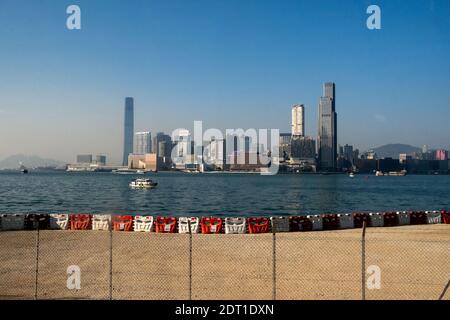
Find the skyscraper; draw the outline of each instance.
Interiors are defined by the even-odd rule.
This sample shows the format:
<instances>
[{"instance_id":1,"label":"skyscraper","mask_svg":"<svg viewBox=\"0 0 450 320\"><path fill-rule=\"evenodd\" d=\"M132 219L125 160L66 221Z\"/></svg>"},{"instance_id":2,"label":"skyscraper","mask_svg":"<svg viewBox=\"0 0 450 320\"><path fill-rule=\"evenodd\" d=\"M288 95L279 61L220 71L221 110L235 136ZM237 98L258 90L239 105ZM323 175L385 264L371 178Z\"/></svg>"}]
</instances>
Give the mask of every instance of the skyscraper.
<instances>
[{"instance_id":1,"label":"skyscraper","mask_svg":"<svg viewBox=\"0 0 450 320\"><path fill-rule=\"evenodd\" d=\"M324 84L323 96L320 99L319 105L318 142L318 163L321 170L328 171L333 171L336 169L337 153L337 115L335 109L335 84L330 82Z\"/></svg>"},{"instance_id":2,"label":"skyscraper","mask_svg":"<svg viewBox=\"0 0 450 320\"><path fill-rule=\"evenodd\" d=\"M136 132L135 134L134 149L134 153L137 154L144 154L151 153L152 151L152 144L151 133L147 131L148 132Z\"/></svg>"},{"instance_id":3,"label":"skyscraper","mask_svg":"<svg viewBox=\"0 0 450 320\"><path fill-rule=\"evenodd\" d=\"M304 118L305 120L304 110L304 106L303 104L301 105L294 105L292 108L292 136L303 136L305 135Z\"/></svg>"},{"instance_id":4,"label":"skyscraper","mask_svg":"<svg viewBox=\"0 0 450 320\"><path fill-rule=\"evenodd\" d=\"M123 160L123 164L124 166L128 165L128 155L133 153L133 147L134 125L134 99L131 97L127 97L125 100L125 104L124 127L124 137Z\"/></svg>"}]
</instances>

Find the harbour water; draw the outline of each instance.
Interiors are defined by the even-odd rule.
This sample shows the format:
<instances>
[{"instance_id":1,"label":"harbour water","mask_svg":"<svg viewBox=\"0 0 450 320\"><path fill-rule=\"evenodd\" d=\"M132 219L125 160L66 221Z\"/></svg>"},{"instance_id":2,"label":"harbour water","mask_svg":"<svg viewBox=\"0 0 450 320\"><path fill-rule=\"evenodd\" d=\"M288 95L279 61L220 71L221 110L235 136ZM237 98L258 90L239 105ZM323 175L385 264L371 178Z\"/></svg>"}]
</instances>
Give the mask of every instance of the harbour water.
<instances>
[{"instance_id":1,"label":"harbour water","mask_svg":"<svg viewBox=\"0 0 450 320\"><path fill-rule=\"evenodd\" d=\"M450 209L450 176L432 176L410 175L403 177L379 177L364 175L357 175L353 178L343 175L287 175L265 176L254 174L205 174L159 173L145 176L158 181L158 187L150 190L134 190L129 187L129 182L140 175L123 175L108 173L32 172L28 174L0 172L0 213L104 213L165 215L182 216L186 215L249 216L293 215L315 213L335 213L410 210L438 210L443 208Z\"/></svg>"}]
</instances>

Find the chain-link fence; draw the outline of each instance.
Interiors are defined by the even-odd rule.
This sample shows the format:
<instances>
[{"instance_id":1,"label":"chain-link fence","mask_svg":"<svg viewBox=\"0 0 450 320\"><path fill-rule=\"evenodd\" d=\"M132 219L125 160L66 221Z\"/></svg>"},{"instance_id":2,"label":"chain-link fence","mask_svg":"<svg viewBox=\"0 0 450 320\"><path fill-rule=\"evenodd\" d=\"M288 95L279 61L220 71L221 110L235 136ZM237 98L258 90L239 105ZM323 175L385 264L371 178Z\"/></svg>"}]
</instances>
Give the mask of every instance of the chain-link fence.
<instances>
[{"instance_id":1,"label":"chain-link fence","mask_svg":"<svg viewBox=\"0 0 450 320\"><path fill-rule=\"evenodd\" d=\"M450 299L447 285L450 279L450 230L448 225L429 225L388 228L367 228L363 237L363 229L332 231L230 235L222 234L167 234L109 231L52 231L48 230L0 232L0 299L173 299L177 300L224 299L241 300L280 299Z\"/></svg>"}]
</instances>

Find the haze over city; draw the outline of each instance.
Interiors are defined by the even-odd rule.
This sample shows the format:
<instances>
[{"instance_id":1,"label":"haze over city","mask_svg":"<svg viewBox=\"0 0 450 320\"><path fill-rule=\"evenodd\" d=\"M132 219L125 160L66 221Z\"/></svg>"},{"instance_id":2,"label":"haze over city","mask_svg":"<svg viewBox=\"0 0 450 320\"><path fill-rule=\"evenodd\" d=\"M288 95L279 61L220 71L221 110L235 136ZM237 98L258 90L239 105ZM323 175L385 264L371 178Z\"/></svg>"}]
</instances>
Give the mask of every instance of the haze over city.
<instances>
[{"instance_id":1,"label":"haze over city","mask_svg":"<svg viewBox=\"0 0 450 320\"><path fill-rule=\"evenodd\" d=\"M0 159L13 154L32 154L68 162L81 153L106 154L111 162L121 162L123 131L123 98L131 95L135 100L135 129L170 133L177 128L191 129L194 120L202 120L206 128L278 128L282 132L290 132L291 105L298 103L305 105L306 135L317 136L318 105L324 81L334 81L337 87L336 106L338 117L338 144L349 143L362 150L389 143L406 143L416 146L428 145L432 148L450 148L449 136L450 66L450 3L446 1L424 1L415 3L378 1L382 11L382 30L372 31L365 28L367 1L286 1L281 4L274 1L198 1L193 4L182 1L76 1L82 11L82 29L70 31L65 26L65 8L72 2L63 0L57 6L51 1L32 2L7 0L0 3L0 70Z\"/></svg>"}]
</instances>

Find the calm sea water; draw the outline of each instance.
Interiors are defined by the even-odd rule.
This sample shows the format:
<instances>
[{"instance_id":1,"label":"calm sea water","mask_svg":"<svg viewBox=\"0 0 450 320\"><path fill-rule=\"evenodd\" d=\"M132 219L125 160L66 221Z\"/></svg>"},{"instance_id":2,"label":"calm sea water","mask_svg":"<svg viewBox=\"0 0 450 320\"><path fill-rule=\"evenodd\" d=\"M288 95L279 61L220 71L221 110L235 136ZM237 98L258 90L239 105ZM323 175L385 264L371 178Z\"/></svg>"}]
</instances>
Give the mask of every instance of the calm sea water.
<instances>
[{"instance_id":1,"label":"calm sea water","mask_svg":"<svg viewBox=\"0 0 450 320\"><path fill-rule=\"evenodd\" d=\"M345 175L289 175L263 176L252 174L202 174L160 173L148 175L160 184L155 190L131 190L128 185L131 180L138 176L99 173L32 172L28 175L2 172L0 176L0 213L11 213L43 212L48 213L103 213L171 215L179 216L186 215L253 215L258 216L333 212L338 213L361 211L424 210L450 209L450 176L427 176L381 177L358 175L353 179Z\"/></svg>"}]
</instances>

